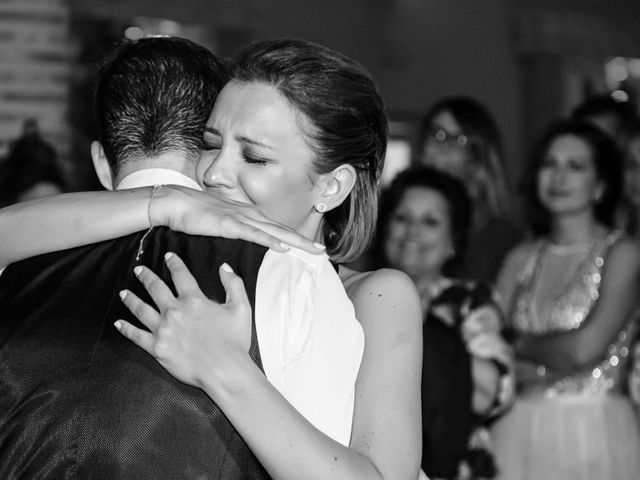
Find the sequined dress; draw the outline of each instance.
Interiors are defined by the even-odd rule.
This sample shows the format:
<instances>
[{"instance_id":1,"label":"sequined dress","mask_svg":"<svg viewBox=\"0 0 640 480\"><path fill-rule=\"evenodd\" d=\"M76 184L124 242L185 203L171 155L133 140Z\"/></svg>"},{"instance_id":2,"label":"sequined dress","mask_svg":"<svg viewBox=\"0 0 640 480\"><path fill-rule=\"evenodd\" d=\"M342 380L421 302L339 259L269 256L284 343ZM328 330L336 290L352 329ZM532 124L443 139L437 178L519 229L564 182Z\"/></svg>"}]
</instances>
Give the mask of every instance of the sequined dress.
<instances>
[{"instance_id":1,"label":"sequined dress","mask_svg":"<svg viewBox=\"0 0 640 480\"><path fill-rule=\"evenodd\" d=\"M630 401L622 392L629 359L629 348L637 326L631 318L619 332L604 357L597 365L569 376L554 376L542 366L537 367L537 375L517 384L517 399L512 409L494 425L493 434L500 479L509 480L592 480L636 480L640 478L640 429ZM598 300L603 268L608 250L622 236L616 232L585 245L583 251L554 251L554 246L545 241L539 241L519 275L510 318L514 331L524 333L549 333L580 329L588 320L589 313ZM566 275L561 288L553 290L545 307L536 306L536 295L545 284L553 281L548 275L553 263L560 264L555 270ZM563 269L561 261L573 267Z\"/></svg>"}]
</instances>

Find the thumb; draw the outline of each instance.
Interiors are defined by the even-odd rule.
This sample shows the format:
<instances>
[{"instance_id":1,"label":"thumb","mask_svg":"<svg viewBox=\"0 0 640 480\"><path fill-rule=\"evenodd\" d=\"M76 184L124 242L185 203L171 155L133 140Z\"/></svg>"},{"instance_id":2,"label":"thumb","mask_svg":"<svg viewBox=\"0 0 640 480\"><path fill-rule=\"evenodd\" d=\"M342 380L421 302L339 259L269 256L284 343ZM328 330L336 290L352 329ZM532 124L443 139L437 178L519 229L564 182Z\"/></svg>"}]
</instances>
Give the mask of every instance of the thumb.
<instances>
[{"instance_id":1,"label":"thumb","mask_svg":"<svg viewBox=\"0 0 640 480\"><path fill-rule=\"evenodd\" d=\"M226 304L243 305L249 305L249 303L244 284L241 278L233 272L232 268L225 262L220 267L219 271L220 279L226 293Z\"/></svg>"}]
</instances>

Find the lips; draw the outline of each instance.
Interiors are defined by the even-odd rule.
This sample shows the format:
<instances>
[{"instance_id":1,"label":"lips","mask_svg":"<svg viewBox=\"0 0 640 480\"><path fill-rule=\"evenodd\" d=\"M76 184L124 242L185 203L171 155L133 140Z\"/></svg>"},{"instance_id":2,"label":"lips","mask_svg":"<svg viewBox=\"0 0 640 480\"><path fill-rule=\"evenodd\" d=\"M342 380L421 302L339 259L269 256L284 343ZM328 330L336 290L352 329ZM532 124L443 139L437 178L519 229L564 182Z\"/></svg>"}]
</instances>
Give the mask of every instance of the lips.
<instances>
[{"instance_id":1,"label":"lips","mask_svg":"<svg viewBox=\"0 0 640 480\"><path fill-rule=\"evenodd\" d=\"M567 190L563 190L551 189L547 191L548 196L553 197L557 197L561 198L562 197L566 197L571 195L571 192Z\"/></svg>"}]
</instances>

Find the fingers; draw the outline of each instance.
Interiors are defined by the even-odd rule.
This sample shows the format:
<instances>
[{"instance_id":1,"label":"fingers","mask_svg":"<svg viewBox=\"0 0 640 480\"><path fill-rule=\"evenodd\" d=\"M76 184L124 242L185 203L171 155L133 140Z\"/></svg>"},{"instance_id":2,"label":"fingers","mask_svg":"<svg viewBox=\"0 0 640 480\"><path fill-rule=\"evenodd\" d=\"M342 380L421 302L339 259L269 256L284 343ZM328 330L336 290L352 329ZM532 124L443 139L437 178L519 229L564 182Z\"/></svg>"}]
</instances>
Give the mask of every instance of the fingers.
<instances>
[{"instance_id":1,"label":"fingers","mask_svg":"<svg viewBox=\"0 0 640 480\"><path fill-rule=\"evenodd\" d=\"M127 307L136 318L152 332L156 331L158 324L160 320L160 316L158 312L131 292L127 290L120 291L120 297L125 306Z\"/></svg>"},{"instance_id":2,"label":"fingers","mask_svg":"<svg viewBox=\"0 0 640 480\"><path fill-rule=\"evenodd\" d=\"M236 218L231 216L226 216L220 224L221 230L220 235L226 238L236 238L255 243L280 252L285 252L291 248L277 237L265 231L265 226L270 224L247 217Z\"/></svg>"},{"instance_id":3,"label":"fingers","mask_svg":"<svg viewBox=\"0 0 640 480\"><path fill-rule=\"evenodd\" d=\"M114 325L120 333L137 345L143 349L148 353L153 354L154 338L152 334L134 326L124 320L119 320L114 323Z\"/></svg>"},{"instance_id":4,"label":"fingers","mask_svg":"<svg viewBox=\"0 0 640 480\"><path fill-rule=\"evenodd\" d=\"M226 302L227 304L231 303L236 305L243 306L249 305L249 303L244 284L241 278L233 272L231 268L227 263L223 263L219 270L221 282L225 288L226 294Z\"/></svg>"},{"instance_id":5,"label":"fingers","mask_svg":"<svg viewBox=\"0 0 640 480\"><path fill-rule=\"evenodd\" d=\"M202 296L203 294L196 280L191 273L180 257L173 253L169 252L164 255L166 264L171 274L174 285L179 296L187 295Z\"/></svg>"},{"instance_id":6,"label":"fingers","mask_svg":"<svg viewBox=\"0 0 640 480\"><path fill-rule=\"evenodd\" d=\"M282 225L275 223L247 219L247 223L249 223L255 227L257 231L256 236L260 235L269 240L269 244L256 240L251 240L257 243L267 246L275 250L283 252L288 250L288 247L295 247L309 252L313 254L320 254L325 253L326 249L324 245L317 243Z\"/></svg>"},{"instance_id":7,"label":"fingers","mask_svg":"<svg viewBox=\"0 0 640 480\"><path fill-rule=\"evenodd\" d=\"M136 266L134 269L134 273L139 280L140 280L160 311L164 311L175 303L176 299L171 291L164 281L148 268L141 266Z\"/></svg>"}]
</instances>

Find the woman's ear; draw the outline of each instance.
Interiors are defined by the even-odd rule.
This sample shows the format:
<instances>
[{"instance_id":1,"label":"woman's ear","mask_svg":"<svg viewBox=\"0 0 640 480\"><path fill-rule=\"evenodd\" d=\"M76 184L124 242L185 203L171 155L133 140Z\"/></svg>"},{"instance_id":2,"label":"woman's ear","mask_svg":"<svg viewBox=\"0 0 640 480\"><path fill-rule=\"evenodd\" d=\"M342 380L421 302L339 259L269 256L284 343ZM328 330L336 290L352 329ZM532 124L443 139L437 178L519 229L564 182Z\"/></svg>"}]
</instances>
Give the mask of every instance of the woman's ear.
<instances>
[{"instance_id":1,"label":"woman's ear","mask_svg":"<svg viewBox=\"0 0 640 480\"><path fill-rule=\"evenodd\" d=\"M606 191L606 188L604 182L600 181L595 188L593 192L592 197L594 204L599 204L602 199Z\"/></svg>"},{"instance_id":2,"label":"woman's ear","mask_svg":"<svg viewBox=\"0 0 640 480\"><path fill-rule=\"evenodd\" d=\"M331 210L342 204L355 186L356 178L356 172L353 166L349 164L343 164L327 174L322 175L321 181L323 185L320 194L319 202L324 203L327 211Z\"/></svg>"},{"instance_id":3,"label":"woman's ear","mask_svg":"<svg viewBox=\"0 0 640 480\"><path fill-rule=\"evenodd\" d=\"M100 182L105 189L109 190L113 190L113 175L110 164L106 158L103 147L99 141L93 141L91 144L91 155L95 171Z\"/></svg>"}]
</instances>

